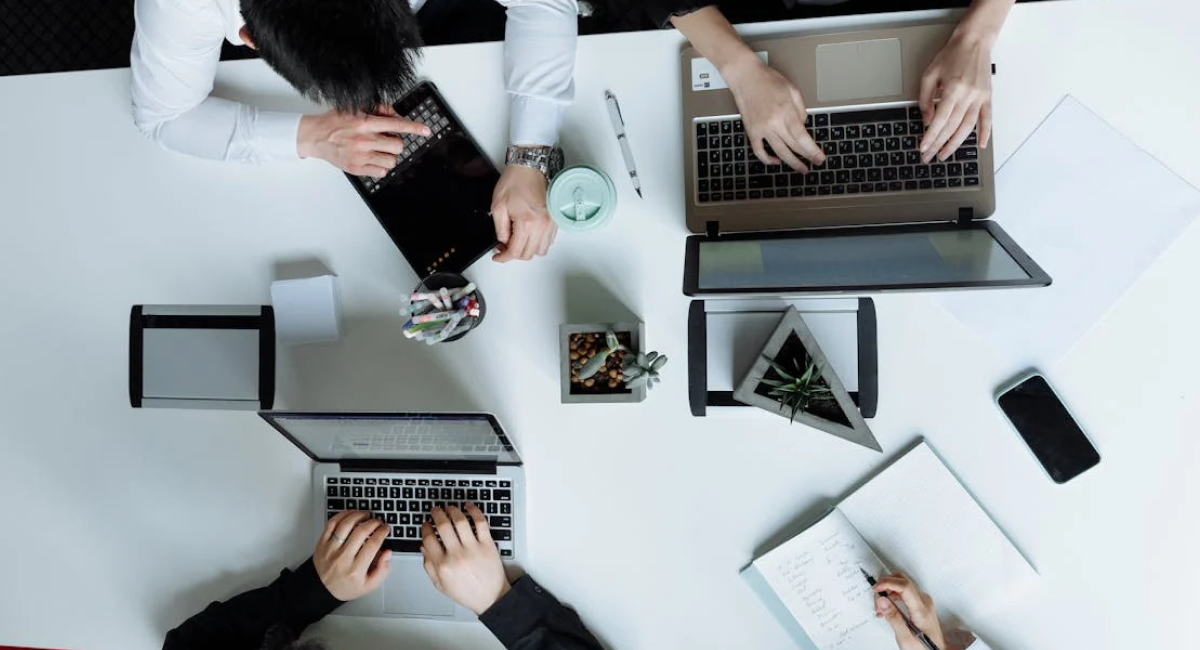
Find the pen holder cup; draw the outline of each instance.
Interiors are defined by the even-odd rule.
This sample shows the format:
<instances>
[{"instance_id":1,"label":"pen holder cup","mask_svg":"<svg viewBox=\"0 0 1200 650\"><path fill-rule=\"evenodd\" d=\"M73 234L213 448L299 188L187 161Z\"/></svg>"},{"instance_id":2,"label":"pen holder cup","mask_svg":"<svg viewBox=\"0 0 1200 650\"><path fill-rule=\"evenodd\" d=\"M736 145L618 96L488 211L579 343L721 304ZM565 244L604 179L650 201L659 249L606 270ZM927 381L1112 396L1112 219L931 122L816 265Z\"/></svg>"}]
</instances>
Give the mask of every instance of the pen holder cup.
<instances>
[{"instance_id":1,"label":"pen holder cup","mask_svg":"<svg viewBox=\"0 0 1200 650\"><path fill-rule=\"evenodd\" d=\"M443 289L452 292L457 289L461 289L472 283L461 275L450 273L435 273L423 279L413 290L413 294L424 293L436 293ZM487 306L483 295L477 288L470 295L478 304L478 316L468 316L462 319L461 323L453 330L453 334L444 339L436 342L446 343L460 340L480 325L486 316ZM411 296L408 308L411 312ZM435 307L433 311L438 311Z\"/></svg>"},{"instance_id":2,"label":"pen holder cup","mask_svg":"<svg viewBox=\"0 0 1200 650\"><path fill-rule=\"evenodd\" d=\"M548 190L547 205L553 220L563 230L569 232L582 232L594 230L602 227L612 220L617 202L617 194L612 179L601 170L587 165L577 165L565 169L555 176Z\"/></svg>"}]
</instances>

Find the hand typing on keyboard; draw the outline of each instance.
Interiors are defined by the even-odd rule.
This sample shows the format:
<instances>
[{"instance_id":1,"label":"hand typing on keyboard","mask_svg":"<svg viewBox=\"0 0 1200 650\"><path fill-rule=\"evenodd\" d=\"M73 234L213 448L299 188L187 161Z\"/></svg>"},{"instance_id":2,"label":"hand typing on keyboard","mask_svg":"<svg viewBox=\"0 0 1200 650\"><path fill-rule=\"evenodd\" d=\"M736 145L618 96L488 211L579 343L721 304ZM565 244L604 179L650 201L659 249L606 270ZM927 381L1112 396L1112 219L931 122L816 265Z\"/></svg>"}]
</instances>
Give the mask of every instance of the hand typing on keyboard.
<instances>
[{"instance_id":1,"label":"hand typing on keyboard","mask_svg":"<svg viewBox=\"0 0 1200 650\"><path fill-rule=\"evenodd\" d=\"M671 17L670 22L716 67L734 95L755 155L765 165L778 164L763 147L763 139L789 167L807 172L792 153L797 153L819 165L825 162L813 139L803 128L807 111L799 92L788 80L762 63L716 7L712 6ZM945 162L970 137L978 124L978 147L987 147L991 128L991 49L1015 0L973 0L953 34L923 75L920 90L920 103L923 123L929 127L920 143L920 163L927 164L935 157ZM920 133L905 129L914 136Z\"/></svg>"},{"instance_id":2,"label":"hand typing on keyboard","mask_svg":"<svg viewBox=\"0 0 1200 650\"><path fill-rule=\"evenodd\" d=\"M319 115L306 115L301 118L297 136L297 152L303 158L320 158L347 172L355 175L382 178L397 164L397 157L404 149L403 141L393 134L431 135L428 126L398 116L390 106L384 106L374 115L332 111Z\"/></svg>"},{"instance_id":3,"label":"hand typing on keyboard","mask_svg":"<svg viewBox=\"0 0 1200 650\"><path fill-rule=\"evenodd\" d=\"M807 112L801 93L791 82L750 53L750 57L728 67L722 71L744 120L748 139L755 156L765 164L786 164L796 171L807 172L809 167L796 156L801 156L820 165L826 157L805 127Z\"/></svg>"},{"instance_id":4,"label":"hand typing on keyboard","mask_svg":"<svg viewBox=\"0 0 1200 650\"><path fill-rule=\"evenodd\" d=\"M382 584L389 571L391 551L381 550L390 528L366 512L350 510L338 513L328 520L313 554L313 562L321 582L334 597L343 602L351 601L369 593Z\"/></svg>"},{"instance_id":5,"label":"hand typing on keyboard","mask_svg":"<svg viewBox=\"0 0 1200 650\"><path fill-rule=\"evenodd\" d=\"M478 615L482 614L511 589L485 516L474 503L467 503L465 513L452 505L445 509L437 507L431 511L432 522L426 521L422 526L422 551L425 569L437 589L446 596Z\"/></svg>"},{"instance_id":6,"label":"hand typing on keyboard","mask_svg":"<svg viewBox=\"0 0 1200 650\"><path fill-rule=\"evenodd\" d=\"M745 130L754 155L765 165L780 164L780 160L796 171L807 172L808 168L796 155L821 165L826 156L805 128L806 107L799 91L790 81L762 62L754 52L742 42L739 35L716 7L711 6L682 15L671 17L671 22L706 57L716 66L733 94L745 125Z\"/></svg>"},{"instance_id":7,"label":"hand typing on keyboard","mask_svg":"<svg viewBox=\"0 0 1200 650\"><path fill-rule=\"evenodd\" d=\"M991 132L991 51L1012 2L1008 0L990 0L973 3L947 43L933 60L922 77L920 88L920 104L924 123L929 126L920 145L923 162L928 163L935 157L943 161L950 157L978 126L978 146L986 149Z\"/></svg>"}]
</instances>

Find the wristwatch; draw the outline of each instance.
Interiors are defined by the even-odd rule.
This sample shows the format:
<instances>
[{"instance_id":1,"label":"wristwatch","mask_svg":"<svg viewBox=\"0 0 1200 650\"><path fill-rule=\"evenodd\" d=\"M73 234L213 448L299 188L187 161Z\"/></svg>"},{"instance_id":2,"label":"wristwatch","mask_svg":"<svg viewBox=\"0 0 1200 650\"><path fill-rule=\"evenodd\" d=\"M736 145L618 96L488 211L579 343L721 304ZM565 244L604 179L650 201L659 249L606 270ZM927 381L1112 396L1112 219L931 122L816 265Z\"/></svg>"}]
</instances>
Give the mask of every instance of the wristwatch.
<instances>
[{"instance_id":1,"label":"wristwatch","mask_svg":"<svg viewBox=\"0 0 1200 650\"><path fill-rule=\"evenodd\" d=\"M510 145L507 150L505 160L505 165L516 165L528 167L542 172L549 181L564 168L564 157L562 147L552 146L532 146Z\"/></svg>"}]
</instances>

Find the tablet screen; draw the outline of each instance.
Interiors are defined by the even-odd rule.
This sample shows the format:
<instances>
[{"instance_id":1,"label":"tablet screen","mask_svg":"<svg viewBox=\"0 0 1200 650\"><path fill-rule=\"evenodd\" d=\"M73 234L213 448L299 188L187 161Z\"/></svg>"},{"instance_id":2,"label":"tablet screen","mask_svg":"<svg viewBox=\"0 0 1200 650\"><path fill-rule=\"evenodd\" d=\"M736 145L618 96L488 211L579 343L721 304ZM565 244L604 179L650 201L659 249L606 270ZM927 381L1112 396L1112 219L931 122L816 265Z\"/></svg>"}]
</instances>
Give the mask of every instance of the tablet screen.
<instances>
[{"instance_id":1,"label":"tablet screen","mask_svg":"<svg viewBox=\"0 0 1200 650\"><path fill-rule=\"evenodd\" d=\"M491 161L480 149L430 84L423 84L401 103L419 102L432 96L451 125L422 152L418 160L372 194L364 193L360 180L351 177L377 218L419 277L425 277L436 272L460 273L497 245L493 220L490 214L492 194L500 176Z\"/></svg>"}]
</instances>

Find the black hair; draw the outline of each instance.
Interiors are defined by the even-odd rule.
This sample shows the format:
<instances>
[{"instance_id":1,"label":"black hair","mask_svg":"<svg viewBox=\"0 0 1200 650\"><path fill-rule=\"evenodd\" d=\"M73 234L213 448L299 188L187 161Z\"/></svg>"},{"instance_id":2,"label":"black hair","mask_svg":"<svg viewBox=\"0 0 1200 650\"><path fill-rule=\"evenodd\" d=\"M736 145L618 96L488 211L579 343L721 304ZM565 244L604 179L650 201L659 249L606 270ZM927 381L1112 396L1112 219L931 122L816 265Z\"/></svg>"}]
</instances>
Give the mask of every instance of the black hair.
<instances>
[{"instance_id":1,"label":"black hair","mask_svg":"<svg viewBox=\"0 0 1200 650\"><path fill-rule=\"evenodd\" d=\"M421 42L417 20L407 0L240 0L248 34L263 59L307 98L343 111L372 111L381 105L394 103L415 80Z\"/></svg>"}]
</instances>

